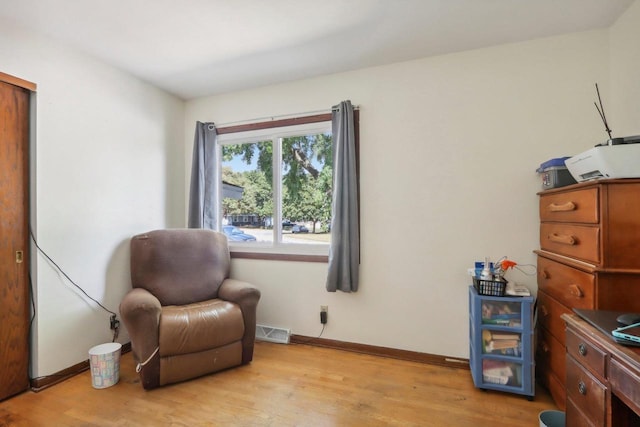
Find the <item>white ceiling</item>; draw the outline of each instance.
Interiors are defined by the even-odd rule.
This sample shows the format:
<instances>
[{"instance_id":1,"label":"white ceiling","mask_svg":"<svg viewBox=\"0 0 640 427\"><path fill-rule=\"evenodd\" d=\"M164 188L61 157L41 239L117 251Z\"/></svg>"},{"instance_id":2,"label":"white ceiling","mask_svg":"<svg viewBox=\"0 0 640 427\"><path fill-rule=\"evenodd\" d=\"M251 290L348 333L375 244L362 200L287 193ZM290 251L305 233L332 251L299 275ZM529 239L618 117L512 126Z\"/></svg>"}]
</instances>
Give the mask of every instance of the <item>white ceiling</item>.
<instances>
[{"instance_id":1,"label":"white ceiling","mask_svg":"<svg viewBox=\"0 0 640 427\"><path fill-rule=\"evenodd\" d=\"M109 0L0 0L0 17L31 28L107 62L184 99L232 91L321 75L470 49L610 26L635 0Z\"/></svg>"}]
</instances>

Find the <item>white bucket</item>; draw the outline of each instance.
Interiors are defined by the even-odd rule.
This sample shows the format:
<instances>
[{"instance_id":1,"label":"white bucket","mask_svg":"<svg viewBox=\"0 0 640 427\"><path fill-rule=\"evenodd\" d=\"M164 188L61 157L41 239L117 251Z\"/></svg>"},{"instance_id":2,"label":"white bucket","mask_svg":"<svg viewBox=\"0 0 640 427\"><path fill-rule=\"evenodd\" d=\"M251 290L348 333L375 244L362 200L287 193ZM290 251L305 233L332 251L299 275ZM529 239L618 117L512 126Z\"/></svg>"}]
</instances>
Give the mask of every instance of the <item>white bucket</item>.
<instances>
[{"instance_id":1,"label":"white bucket","mask_svg":"<svg viewBox=\"0 0 640 427\"><path fill-rule=\"evenodd\" d=\"M565 427L565 412L556 410L545 410L540 413L539 416L540 427Z\"/></svg>"},{"instance_id":2,"label":"white bucket","mask_svg":"<svg viewBox=\"0 0 640 427\"><path fill-rule=\"evenodd\" d=\"M97 389L107 388L117 383L119 379L119 372L121 349L122 345L119 343L108 343L95 346L89 350L90 368L93 387Z\"/></svg>"}]
</instances>

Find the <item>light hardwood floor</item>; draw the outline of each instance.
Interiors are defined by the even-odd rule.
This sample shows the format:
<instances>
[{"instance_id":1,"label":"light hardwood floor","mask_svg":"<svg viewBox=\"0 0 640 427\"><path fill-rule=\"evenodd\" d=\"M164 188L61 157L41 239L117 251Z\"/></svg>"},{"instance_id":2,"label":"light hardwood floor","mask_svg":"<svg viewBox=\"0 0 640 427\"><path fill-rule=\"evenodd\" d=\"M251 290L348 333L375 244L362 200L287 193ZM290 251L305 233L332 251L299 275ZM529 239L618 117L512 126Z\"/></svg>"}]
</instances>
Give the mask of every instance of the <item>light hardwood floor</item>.
<instances>
[{"instance_id":1,"label":"light hardwood floor","mask_svg":"<svg viewBox=\"0 0 640 427\"><path fill-rule=\"evenodd\" d=\"M469 370L443 367L298 344L284 345L260 342L255 347L254 360L251 364L194 380L149 391L142 390L135 370L131 352L121 358L120 383L102 390L92 388L88 371L38 393L27 392L0 403L0 426L326 426L491 426L539 426L538 415L541 410L557 409L546 391L538 388L534 402L523 396L474 389Z\"/></svg>"}]
</instances>

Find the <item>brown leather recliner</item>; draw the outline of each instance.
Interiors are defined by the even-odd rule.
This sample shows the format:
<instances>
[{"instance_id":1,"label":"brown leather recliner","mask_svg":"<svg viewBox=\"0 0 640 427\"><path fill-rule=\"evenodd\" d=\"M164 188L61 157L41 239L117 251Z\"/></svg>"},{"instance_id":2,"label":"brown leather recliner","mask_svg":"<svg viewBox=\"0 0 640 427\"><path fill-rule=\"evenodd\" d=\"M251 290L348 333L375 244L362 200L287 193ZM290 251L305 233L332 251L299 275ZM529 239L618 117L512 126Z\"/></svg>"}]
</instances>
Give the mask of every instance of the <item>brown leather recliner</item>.
<instances>
[{"instance_id":1,"label":"brown leather recliner","mask_svg":"<svg viewBox=\"0 0 640 427\"><path fill-rule=\"evenodd\" d=\"M193 378L250 362L253 358L256 324L256 310L261 292L251 284L229 278L230 258L226 236L222 233L200 229L169 229L153 231L135 236L131 240L131 276L133 289L124 297L120 305L120 314L129 333L134 357L143 387L147 389Z\"/></svg>"}]
</instances>

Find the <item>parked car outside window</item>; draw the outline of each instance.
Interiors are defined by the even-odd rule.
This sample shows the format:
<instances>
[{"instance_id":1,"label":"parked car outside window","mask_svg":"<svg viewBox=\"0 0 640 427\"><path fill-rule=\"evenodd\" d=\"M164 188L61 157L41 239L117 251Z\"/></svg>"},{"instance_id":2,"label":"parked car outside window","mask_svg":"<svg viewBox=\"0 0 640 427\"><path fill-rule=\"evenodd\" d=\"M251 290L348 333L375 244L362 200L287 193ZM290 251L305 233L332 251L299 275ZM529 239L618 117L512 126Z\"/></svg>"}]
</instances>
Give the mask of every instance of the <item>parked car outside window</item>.
<instances>
[{"instance_id":1,"label":"parked car outside window","mask_svg":"<svg viewBox=\"0 0 640 427\"><path fill-rule=\"evenodd\" d=\"M309 231L307 227L303 225L293 225L292 230L291 228L291 233L295 234L296 233L308 233Z\"/></svg>"},{"instance_id":2,"label":"parked car outside window","mask_svg":"<svg viewBox=\"0 0 640 427\"><path fill-rule=\"evenodd\" d=\"M229 241L256 241L256 237L246 233L234 226L227 225L222 227L224 233L227 237Z\"/></svg>"}]
</instances>

